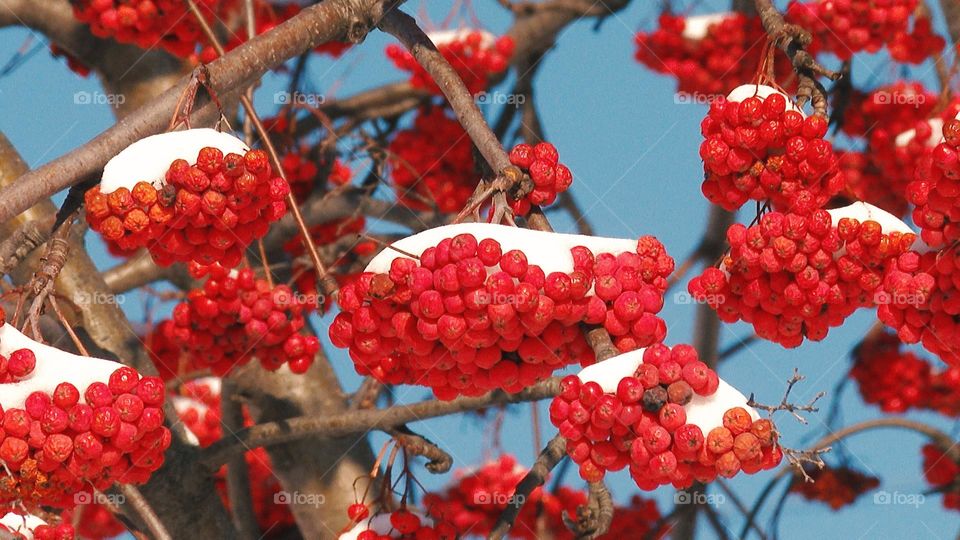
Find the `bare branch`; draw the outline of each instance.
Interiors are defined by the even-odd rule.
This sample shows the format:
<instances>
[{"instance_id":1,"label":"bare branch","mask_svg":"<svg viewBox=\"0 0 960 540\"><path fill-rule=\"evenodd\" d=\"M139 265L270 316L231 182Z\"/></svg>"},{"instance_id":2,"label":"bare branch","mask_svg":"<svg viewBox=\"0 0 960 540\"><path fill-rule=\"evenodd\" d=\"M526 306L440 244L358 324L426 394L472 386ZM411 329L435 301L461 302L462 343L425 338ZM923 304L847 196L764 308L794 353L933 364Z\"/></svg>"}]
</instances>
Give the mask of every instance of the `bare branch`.
<instances>
[{"instance_id":1,"label":"bare branch","mask_svg":"<svg viewBox=\"0 0 960 540\"><path fill-rule=\"evenodd\" d=\"M800 423L805 424L809 422L798 412L818 412L819 408L815 406L816 402L826 394L822 391L813 397L811 401L804 405L799 405L789 402L789 395L796 383L800 382L806 378L795 368L792 376L787 382L787 387L780 403L773 406L761 404L754 401L752 393L747 404L752 407L765 411L771 416L778 411L786 411L791 413Z\"/></svg>"}]
</instances>

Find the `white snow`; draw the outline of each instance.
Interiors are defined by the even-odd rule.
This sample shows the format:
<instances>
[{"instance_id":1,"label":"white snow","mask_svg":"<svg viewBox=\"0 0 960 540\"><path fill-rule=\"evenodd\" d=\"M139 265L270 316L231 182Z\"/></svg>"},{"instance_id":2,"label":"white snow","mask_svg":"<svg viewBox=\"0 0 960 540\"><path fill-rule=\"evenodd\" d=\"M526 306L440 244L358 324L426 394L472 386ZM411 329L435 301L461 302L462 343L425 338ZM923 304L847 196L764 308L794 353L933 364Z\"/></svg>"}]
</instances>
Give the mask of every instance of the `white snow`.
<instances>
[{"instance_id":1,"label":"white snow","mask_svg":"<svg viewBox=\"0 0 960 540\"><path fill-rule=\"evenodd\" d=\"M722 426L723 413L734 407L743 407L755 421L760 418L758 412L747 404L747 398L732 386L721 379L717 391L709 396L695 395L691 402L684 406L688 423L697 425L705 435L714 428ZM606 393L615 393L621 379L632 375L643 362L644 347L636 350L621 354L583 369L577 374L582 382L597 382Z\"/></svg>"},{"instance_id":2,"label":"white snow","mask_svg":"<svg viewBox=\"0 0 960 540\"><path fill-rule=\"evenodd\" d=\"M208 127L159 134L147 137L132 144L115 156L105 165L100 185L101 193L108 194L121 187L131 189L140 181L150 182L158 188L164 185L166 172L173 161L183 159L192 164L196 162L200 150L205 147L213 147L219 149L226 155L230 153L243 154L250 149L243 141L229 133L219 132Z\"/></svg>"},{"instance_id":3,"label":"white snow","mask_svg":"<svg viewBox=\"0 0 960 540\"><path fill-rule=\"evenodd\" d=\"M393 260L401 257L410 258L400 252L408 253L418 256L429 247L436 246L441 240L463 234L472 234L479 242L485 239L493 239L499 242L504 253L511 250L522 250L528 259L528 263L540 266L546 275L552 272L573 272L573 258L569 249L579 246L587 247L595 255L605 252L615 254L636 251L637 240L609 238L546 232L502 225L483 223L460 223L433 228L399 240L386 248L370 261L364 271L379 273L388 273Z\"/></svg>"},{"instance_id":4,"label":"white snow","mask_svg":"<svg viewBox=\"0 0 960 540\"><path fill-rule=\"evenodd\" d=\"M727 101L739 103L751 97L756 97L760 99L764 99L768 96L774 94L782 95L786 99L787 107L806 116L801 109L797 107L790 96L773 87L760 84L746 84L737 87L727 95Z\"/></svg>"},{"instance_id":5,"label":"white snow","mask_svg":"<svg viewBox=\"0 0 960 540\"><path fill-rule=\"evenodd\" d=\"M0 404L4 409L23 408L27 397L37 390L51 395L59 383L70 382L80 391L80 403L85 403L84 392L89 385L95 382L108 382L110 374L124 365L110 360L75 355L37 342L22 334L12 324L3 324L0 328L0 354L8 357L14 351L26 348L32 350L36 357L36 367L28 377L18 382L0 384Z\"/></svg>"},{"instance_id":6,"label":"white snow","mask_svg":"<svg viewBox=\"0 0 960 540\"><path fill-rule=\"evenodd\" d=\"M472 33L477 33L481 35L481 48L488 48L493 47L496 41L496 36L486 30L466 28L452 30L452 29L428 32L427 35L436 46L448 44L452 42L462 40Z\"/></svg>"},{"instance_id":7,"label":"white snow","mask_svg":"<svg viewBox=\"0 0 960 540\"><path fill-rule=\"evenodd\" d=\"M46 525L47 522L32 514L22 515L10 512L0 518L0 523L14 532L22 535L28 540L33 540L34 536L33 529L41 525Z\"/></svg>"},{"instance_id":8,"label":"white snow","mask_svg":"<svg viewBox=\"0 0 960 540\"><path fill-rule=\"evenodd\" d=\"M931 128L931 133L929 137L926 141L919 141L924 143L927 148L932 148L944 140L942 136L944 121L939 118L933 118L926 121ZM895 139L895 145L898 147L905 147L916 137L916 129L910 129L899 134Z\"/></svg>"},{"instance_id":9,"label":"white snow","mask_svg":"<svg viewBox=\"0 0 960 540\"><path fill-rule=\"evenodd\" d=\"M856 219L860 222L871 221L877 222L881 227L883 233L888 234L894 232L917 234L907 224L892 214L871 204L863 202L856 202L845 207L827 210L831 217L834 228L842 218L848 218Z\"/></svg>"},{"instance_id":10,"label":"white snow","mask_svg":"<svg viewBox=\"0 0 960 540\"><path fill-rule=\"evenodd\" d=\"M381 535L389 535L393 538L401 537L398 531L394 530L390 522L391 513L381 513L362 521L349 530L338 537L338 540L356 540L363 531L372 530ZM429 526L433 526L433 520L418 511L407 508L409 512L420 517L421 523Z\"/></svg>"},{"instance_id":11,"label":"white snow","mask_svg":"<svg viewBox=\"0 0 960 540\"><path fill-rule=\"evenodd\" d=\"M693 40L699 40L706 37L710 26L722 21L731 16L730 12L719 13L691 16L686 18L684 28L682 33L682 37Z\"/></svg>"}]
</instances>

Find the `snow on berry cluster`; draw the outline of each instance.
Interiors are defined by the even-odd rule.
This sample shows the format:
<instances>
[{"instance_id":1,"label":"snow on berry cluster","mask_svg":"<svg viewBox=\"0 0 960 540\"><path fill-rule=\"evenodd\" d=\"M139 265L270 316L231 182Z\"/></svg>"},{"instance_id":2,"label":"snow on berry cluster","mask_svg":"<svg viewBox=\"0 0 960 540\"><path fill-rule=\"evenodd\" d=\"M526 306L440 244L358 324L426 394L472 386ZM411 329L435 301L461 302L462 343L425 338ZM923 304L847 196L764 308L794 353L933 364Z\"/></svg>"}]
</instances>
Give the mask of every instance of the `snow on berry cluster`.
<instances>
[{"instance_id":1,"label":"snow on berry cluster","mask_svg":"<svg viewBox=\"0 0 960 540\"><path fill-rule=\"evenodd\" d=\"M0 330L0 358L5 361L9 378L0 386L3 420L0 438L0 459L9 474L0 478L0 503L20 502L28 506L73 507L77 497L93 490L104 490L116 483L143 483L163 464L164 452L171 442L170 432L163 425L164 384L158 377L142 377L133 369L111 361L73 355L32 341L8 324L1 324Z\"/></svg>"},{"instance_id":2,"label":"snow on berry cluster","mask_svg":"<svg viewBox=\"0 0 960 540\"><path fill-rule=\"evenodd\" d=\"M516 215L525 215L530 211L531 205L547 206L555 202L557 195L567 190L573 182L573 174L566 166L559 162L559 154L557 150L551 143L542 142L535 145L519 144L512 149L509 155L510 162L521 169L529 175L534 185L534 189L529 193L513 201L512 208Z\"/></svg>"},{"instance_id":3,"label":"snow on berry cluster","mask_svg":"<svg viewBox=\"0 0 960 540\"><path fill-rule=\"evenodd\" d=\"M221 410L221 380L214 377L204 377L187 382L180 387L179 394L170 397L179 418L188 429L198 447L205 448L222 437ZM278 495L284 490L273 472L270 458L264 447L247 451L244 455L248 470L251 499L255 518L263 534L275 537L296 525L288 505ZM230 506L226 483L226 467L219 469L215 476L215 486L225 505ZM254 423L244 408L244 428Z\"/></svg>"},{"instance_id":4,"label":"snow on berry cluster","mask_svg":"<svg viewBox=\"0 0 960 540\"><path fill-rule=\"evenodd\" d=\"M238 138L209 129L194 129L146 137L131 145L107 163L100 183L85 194L88 223L107 240L126 250L146 247L158 264L166 266L176 262L196 261L205 264L222 263L227 266L239 265L246 247L266 233L270 224L284 215L289 187L280 177L274 175L266 153L260 150L249 150Z\"/></svg>"},{"instance_id":5,"label":"snow on berry cluster","mask_svg":"<svg viewBox=\"0 0 960 540\"><path fill-rule=\"evenodd\" d=\"M350 516L355 523L354 527L338 536L339 540L454 540L460 537L456 528L451 524L444 522L437 522L416 510L410 510L405 506L392 512L387 512L369 516L369 511L361 502L350 507L363 507L362 512Z\"/></svg>"},{"instance_id":6,"label":"snow on berry cluster","mask_svg":"<svg viewBox=\"0 0 960 540\"><path fill-rule=\"evenodd\" d=\"M880 333L869 337L855 350L853 367L850 373L851 378L857 382L861 395L865 402L879 405L884 412L901 413L911 409L930 410L952 417L960 413L960 366L949 366L935 370L929 361L909 351L902 350L902 344L895 334Z\"/></svg>"},{"instance_id":7,"label":"snow on berry cluster","mask_svg":"<svg viewBox=\"0 0 960 540\"><path fill-rule=\"evenodd\" d=\"M477 94L486 89L491 78L505 71L513 53L515 44L512 38L508 36L497 37L483 30L462 29L433 32L428 35L439 51L455 70L471 94ZM410 52L398 45L392 44L386 47L387 56L397 68L411 73L410 83L415 87L423 89L437 95L442 95L442 91L427 71L423 69Z\"/></svg>"},{"instance_id":8,"label":"snow on berry cluster","mask_svg":"<svg viewBox=\"0 0 960 540\"><path fill-rule=\"evenodd\" d=\"M48 524L45 520L33 514L17 513L24 511L19 510L9 512L0 518L0 530L11 535L14 539L21 540L74 540L76 533L72 524L66 519L61 519L61 523L54 525Z\"/></svg>"},{"instance_id":9,"label":"snow on berry cluster","mask_svg":"<svg viewBox=\"0 0 960 540\"><path fill-rule=\"evenodd\" d=\"M730 226L726 236L731 248L718 267L708 268L688 283L688 290L693 297L710 305L724 322L744 321L751 324L758 336L790 348L799 346L805 338L815 341L823 340L831 327L838 326L858 308L890 303L890 291L883 287L887 265L909 252L916 238L906 225L890 214L864 203L855 204L835 211L817 210L808 215L774 212L763 214L758 224L748 227L738 223ZM898 301L906 289L893 292Z\"/></svg>"},{"instance_id":10,"label":"snow on berry cluster","mask_svg":"<svg viewBox=\"0 0 960 540\"><path fill-rule=\"evenodd\" d=\"M426 493L422 503L431 516L452 524L458 531L469 531L472 535L485 536L490 533L500 515L511 502L518 483L522 480L527 471L519 465L513 456L503 455L499 459L488 462L474 470L459 474L454 484L439 493ZM536 540L539 529L538 520L543 519L543 524L551 537L560 540L572 540L574 536L564 523L563 516L575 521L577 517L576 509L587 502L586 493L561 486L557 491L551 492L538 487L526 498L508 536L523 540Z\"/></svg>"},{"instance_id":11,"label":"snow on berry cluster","mask_svg":"<svg viewBox=\"0 0 960 540\"><path fill-rule=\"evenodd\" d=\"M843 180L831 142L824 139L828 127L826 119L818 116L804 117L801 111L788 104L787 97L776 89L761 85L742 85L725 97L712 102L707 117L700 123L704 140L699 148L704 164L705 178L701 189L708 200L728 210L736 210L749 200L770 200L776 209L800 211L804 208L821 207L843 188Z\"/></svg>"},{"instance_id":12,"label":"snow on berry cluster","mask_svg":"<svg viewBox=\"0 0 960 540\"><path fill-rule=\"evenodd\" d=\"M474 165L470 139L459 122L448 117L443 108L420 109L411 128L398 132L387 148L391 175L398 200L406 206L417 209L435 208L446 213L457 212L464 206L481 178Z\"/></svg>"},{"instance_id":13,"label":"snow on berry cluster","mask_svg":"<svg viewBox=\"0 0 960 540\"><path fill-rule=\"evenodd\" d=\"M89 25L92 33L100 38L112 38L121 43L130 43L144 49L160 47L174 55L186 58L196 52L198 45L205 42L201 28L189 10L186 2L171 0L78 0L72 3L74 15L78 20ZM223 20L228 20L236 14L242 4L236 0L204 0L196 2L208 23L213 24Z\"/></svg>"},{"instance_id":14,"label":"snow on berry cluster","mask_svg":"<svg viewBox=\"0 0 960 540\"><path fill-rule=\"evenodd\" d=\"M630 350L661 341L667 329L657 314L662 307L667 275L673 270L673 261L656 239L647 236L637 241L548 233L491 224L475 223L437 227L397 242L374 258L360 277L340 290L340 311L329 329L334 346L348 348L357 372L391 384L417 384L429 386L440 399L451 399L459 395L479 395L495 388L515 392L549 376L554 370L573 363L590 364L595 358L580 329L581 323L607 328L620 350Z\"/></svg>"},{"instance_id":15,"label":"snow on berry cluster","mask_svg":"<svg viewBox=\"0 0 960 540\"><path fill-rule=\"evenodd\" d=\"M805 467L805 472L810 480L801 477L798 472L790 487L790 492L797 494L811 501L819 501L829 506L833 511L851 505L863 494L874 489L879 486L880 482L878 478L862 473L849 467L827 467Z\"/></svg>"},{"instance_id":16,"label":"snow on berry cluster","mask_svg":"<svg viewBox=\"0 0 960 540\"><path fill-rule=\"evenodd\" d=\"M588 481L600 481L607 472L629 468L631 476L642 490L653 490L662 485L671 484L678 489L688 487L694 482L711 482L719 475L729 479L742 470L748 474L777 466L782 458L773 424L768 420L759 418L742 394L721 380L713 370L699 360L695 350L689 345L668 346L658 343L647 348L625 353L562 379L560 394L551 402L550 420L567 440L567 452L579 468L581 477Z\"/></svg>"},{"instance_id":17,"label":"snow on berry cluster","mask_svg":"<svg viewBox=\"0 0 960 540\"><path fill-rule=\"evenodd\" d=\"M796 1L790 3L786 15L789 22L802 26L815 36L811 50L831 52L842 60L849 60L854 53L865 51L874 54L901 32L907 32L910 16L918 4L918 0L888 0L880 3L872 0L849 0L845 1L813 0L807 3ZM905 61L906 57L898 60Z\"/></svg>"},{"instance_id":18,"label":"snow on berry cluster","mask_svg":"<svg viewBox=\"0 0 960 540\"><path fill-rule=\"evenodd\" d=\"M231 271L219 265L203 266L193 264L189 269L196 280L208 276L201 289L190 290L186 300L174 308L172 318L174 324L166 327L170 339L186 352L193 370L210 369L215 375L222 375L256 357L264 368L273 371L286 364L293 373L304 373L310 366L319 348L317 337L299 333L305 324L305 314L315 302L296 294L286 285L271 286L266 280L256 278L251 268Z\"/></svg>"},{"instance_id":19,"label":"snow on berry cluster","mask_svg":"<svg viewBox=\"0 0 960 540\"><path fill-rule=\"evenodd\" d=\"M926 480L936 491L944 493L942 503L945 508L960 511L960 465L954 459L955 452L946 452L936 444L927 444L922 448L923 464L923 473Z\"/></svg>"},{"instance_id":20,"label":"snow on berry cluster","mask_svg":"<svg viewBox=\"0 0 960 540\"><path fill-rule=\"evenodd\" d=\"M634 56L640 63L657 72L671 75L678 80L677 92L694 96L722 95L732 90L743 81L752 79L762 59L766 37L759 17L750 17L737 13L723 13L686 17L663 12L659 18L657 28L651 32L640 32L634 37L638 48ZM785 75L790 73L790 67L785 57L778 55L776 59L776 72Z\"/></svg>"}]
</instances>

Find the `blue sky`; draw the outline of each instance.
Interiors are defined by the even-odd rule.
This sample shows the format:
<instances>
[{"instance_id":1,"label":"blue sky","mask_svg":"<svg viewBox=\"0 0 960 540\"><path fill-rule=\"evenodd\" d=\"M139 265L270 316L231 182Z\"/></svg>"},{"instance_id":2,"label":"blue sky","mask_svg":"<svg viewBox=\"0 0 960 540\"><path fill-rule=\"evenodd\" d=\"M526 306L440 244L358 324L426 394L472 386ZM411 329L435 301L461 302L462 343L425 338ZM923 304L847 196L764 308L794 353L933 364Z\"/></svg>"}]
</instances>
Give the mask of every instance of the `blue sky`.
<instances>
[{"instance_id":1,"label":"blue sky","mask_svg":"<svg viewBox=\"0 0 960 540\"><path fill-rule=\"evenodd\" d=\"M576 179L572 189L599 235L625 237L655 234L679 262L691 252L701 235L709 208L700 192L699 125L707 106L675 103L675 80L649 72L633 60L635 30L653 26L660 2L634 2L627 10L607 19L596 33L592 21L568 27L544 62L537 77L537 97L547 138L559 148L562 160L573 170ZM0 130L9 137L32 167L61 156L113 124L113 118L106 104L75 105L76 92L103 92L95 78L81 79L43 49L19 69L0 79ZM778 402L794 366L809 378L795 388L795 399L804 402L821 390L830 393L850 368L849 350L876 319L872 312L860 312L823 342L788 351L769 343L754 344L720 366L720 374L730 383L764 403ZM869 494L852 507L835 513L826 507L790 498L778 528L782 538L954 538L960 526L957 514L942 510L939 497L931 496L917 506L876 504ZM909 495L923 493L919 436L894 430L862 434L843 444L852 466L882 478L881 490ZM308 91L340 97L404 77L386 60L382 50L391 39L374 31L364 44L335 61L325 57L312 59L307 70ZM460 467L479 463L490 441L483 422L470 415L416 423L412 427L448 449ZM503 448L529 465L536 451L532 448L529 407L523 404L510 413L502 433ZM800 447L826 433L825 414L813 414L805 427L787 416L778 418L785 446ZM676 303L669 295L662 316L669 326L668 343L690 342L695 305ZM885 81L902 73L880 56L858 61L854 82ZM863 404L853 384L840 397L845 424L880 416L878 409ZM493 32L501 32L510 21L496 2L488 1L474 7L479 19ZM259 110L268 115L276 108L274 93L285 87L281 77L267 76L255 99ZM32 34L20 29L0 30L0 63L23 46ZM729 484L750 505L771 475L734 478ZM607 478L617 501L625 501L638 490L624 471ZM359 381L346 354L329 348L334 363L348 390ZM724 348L752 334L746 324L724 325L720 335ZM717 508L733 536L744 522L729 500ZM134 292L123 305L134 322L144 320L144 297ZM102 269L117 263L92 236L87 241ZM403 387L396 391L399 401L417 401L429 395L423 388ZM952 419L924 413L907 415L952 430ZM427 487L438 487L449 481L449 475L434 478L424 470L417 476ZM707 13L726 9L723 2L701 1L692 13ZM573 222L559 212L550 216L557 230L573 231ZM673 500L673 491L664 488L652 494L668 512ZM429 12L440 22L453 2L434 2ZM924 65L909 72L933 86L931 66ZM546 416L546 404L541 404L544 437L555 433ZM703 539L715 536L704 521L700 522ZM366 162L359 158L351 164L361 175ZM772 505L767 505L758 522L765 525ZM583 485L572 470L566 482ZM379 447L384 437L375 434L373 444ZM825 408L838 396L828 395L824 402Z\"/></svg>"}]
</instances>

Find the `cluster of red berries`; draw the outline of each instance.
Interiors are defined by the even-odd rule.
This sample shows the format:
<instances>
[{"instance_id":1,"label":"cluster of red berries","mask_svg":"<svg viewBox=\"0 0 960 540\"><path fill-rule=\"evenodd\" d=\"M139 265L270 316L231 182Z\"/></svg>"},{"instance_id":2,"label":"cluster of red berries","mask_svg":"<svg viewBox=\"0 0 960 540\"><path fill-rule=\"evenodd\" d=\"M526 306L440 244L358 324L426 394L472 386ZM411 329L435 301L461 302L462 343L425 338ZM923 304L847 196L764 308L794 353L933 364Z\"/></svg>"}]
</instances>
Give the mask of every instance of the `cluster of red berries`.
<instances>
[{"instance_id":1,"label":"cluster of red berries","mask_svg":"<svg viewBox=\"0 0 960 540\"><path fill-rule=\"evenodd\" d=\"M8 408L3 413L3 437L0 443L0 459L13 474L0 479L0 502L22 501L45 506L70 507L76 505L75 496L91 489L105 490L115 483L143 483L163 464L164 452L171 442L170 432L163 425L164 384L158 377L142 377L130 367L121 367L111 374L108 382L94 382L84 389L82 404L80 390L69 382L59 383L52 395L37 391L28 395L23 408Z\"/></svg>"},{"instance_id":2,"label":"cluster of red berries","mask_svg":"<svg viewBox=\"0 0 960 540\"><path fill-rule=\"evenodd\" d=\"M284 285L271 286L266 280L256 278L251 269L232 271L218 265L206 267L191 264L191 273L197 279L209 274L202 288L190 291L186 301L179 304L173 310L173 326L168 328L171 340L187 351L193 370L210 369L215 375L222 375L256 357L264 368L273 371L286 364L293 373L304 373L310 366L319 348L317 337L299 333L305 324L304 315L316 301L307 301Z\"/></svg>"},{"instance_id":3,"label":"cluster of red berries","mask_svg":"<svg viewBox=\"0 0 960 540\"><path fill-rule=\"evenodd\" d=\"M362 503L355 503L348 508L347 513L352 523L356 524L355 528L363 528L355 537L358 540L455 540L461 537L456 528L451 524L444 522L433 523L430 519L411 511L405 506L388 514L379 514L371 518L367 506Z\"/></svg>"},{"instance_id":4,"label":"cluster of red berries","mask_svg":"<svg viewBox=\"0 0 960 540\"><path fill-rule=\"evenodd\" d=\"M436 40L437 49L456 71L471 94L476 94L487 88L490 78L505 71L515 48L514 40L508 36L495 38L483 31L470 31L450 32L450 39ZM423 69L410 52L398 45L392 44L386 47L386 55L398 68L411 73L410 83L415 87L423 89L437 95L442 95L442 91L427 71Z\"/></svg>"},{"instance_id":5,"label":"cluster of red berries","mask_svg":"<svg viewBox=\"0 0 960 540\"><path fill-rule=\"evenodd\" d=\"M469 531L471 535L484 536L490 533L503 510L510 504L517 485L526 473L513 456L503 455L499 459L487 463L475 470L458 478L455 484L438 493L426 493L422 503L431 516L451 524L459 531ZM587 502L586 493L561 486L554 494L539 487L530 493L509 533L510 538L525 540L537 540L538 519L543 519L543 523L552 538L559 540L573 540L573 534L564 524L563 515L572 520L577 518L576 509Z\"/></svg>"},{"instance_id":6,"label":"cluster of red berries","mask_svg":"<svg viewBox=\"0 0 960 540\"><path fill-rule=\"evenodd\" d=\"M573 461L578 464L581 477L588 481L600 481L607 471L616 471L629 466L631 476L642 490L652 490L663 484L672 484L677 488L689 487L695 481L710 482L719 475L730 478L742 470L749 474L776 466L782 457L772 423L766 419L754 421L748 412L740 407L731 408L723 414L723 425L711 429L705 436L700 426L688 423L685 406L696 396L709 396L715 393L719 385L718 375L699 359L694 348L688 345L678 345L672 348L657 343L643 351L643 361L632 375L621 378L615 392L607 392L595 381L582 382L575 374L561 380L561 393L551 402L550 420L567 440L567 451Z\"/></svg>"},{"instance_id":7,"label":"cluster of red berries","mask_svg":"<svg viewBox=\"0 0 960 540\"><path fill-rule=\"evenodd\" d=\"M281 156L280 161L292 192L297 202L302 204L317 187L317 176L326 167L326 159L322 158L318 162L311 158L310 146L298 141L296 111L285 107L279 115L262 120L265 127L273 136L273 140ZM336 157L326 172L329 184L333 187L349 184L353 172Z\"/></svg>"},{"instance_id":8,"label":"cluster of red berries","mask_svg":"<svg viewBox=\"0 0 960 540\"><path fill-rule=\"evenodd\" d=\"M628 506L617 506L614 511L614 516L607 533L599 537L599 540L617 540L630 537L657 540L667 537L671 527L663 523L663 519L654 499L648 499L638 495L633 495ZM654 530L658 525L659 529Z\"/></svg>"},{"instance_id":9,"label":"cluster of red berries","mask_svg":"<svg viewBox=\"0 0 960 540\"><path fill-rule=\"evenodd\" d=\"M854 53L865 51L874 54L898 34L907 31L910 16L918 5L918 0L887 0L883 2L877 2L870 0L852 0L840 1L814 0L807 3L791 1L786 14L787 21L799 25L812 32L814 36L812 50L831 52L842 60L849 60Z\"/></svg>"},{"instance_id":10,"label":"cluster of red berries","mask_svg":"<svg viewBox=\"0 0 960 540\"><path fill-rule=\"evenodd\" d=\"M921 229L921 236L928 246L937 247L954 244L960 237L960 167L960 120L950 119L945 122L942 129L943 142L937 144L929 155L925 155L920 159L915 171L914 181L907 187L907 199L915 205L913 216L914 221Z\"/></svg>"},{"instance_id":11,"label":"cluster of red berries","mask_svg":"<svg viewBox=\"0 0 960 540\"><path fill-rule=\"evenodd\" d=\"M269 455L263 447L245 452L245 456L250 482L250 497L253 504L253 512L260 529L267 537L275 537L296 525L288 505L276 496L284 489L273 472ZM196 438L200 447L205 448L222 437L221 410L221 400L219 392L219 382L212 384L209 378L191 380L180 387L180 396L172 398L179 418ZM215 479L216 488L225 505L229 505L226 483L226 468L221 468L217 473ZM248 413L244 408L244 427L254 424Z\"/></svg>"},{"instance_id":12,"label":"cluster of red berries","mask_svg":"<svg viewBox=\"0 0 960 540\"><path fill-rule=\"evenodd\" d=\"M270 223L281 218L287 210L285 200L290 188L279 176L274 176L266 153L261 150L249 150L245 155L233 154L224 155L216 148L206 147L199 152L196 163L192 165L184 160L174 160L166 174L166 185L159 189L146 182L138 182L132 190L121 187L105 195L97 185L85 194L88 221L91 227L124 250L147 247L157 264L167 266L175 262L195 261L204 264L220 263L231 267L239 264L248 245L266 234Z\"/></svg>"},{"instance_id":13,"label":"cluster of red berries","mask_svg":"<svg viewBox=\"0 0 960 540\"><path fill-rule=\"evenodd\" d=\"M901 413L911 408L920 407L927 397L926 393L931 383L931 365L913 353L900 350L900 342L894 334L882 333L868 338L854 350L854 364L850 372L850 377L857 382L863 400L867 403L878 404L884 412Z\"/></svg>"},{"instance_id":14,"label":"cluster of red berries","mask_svg":"<svg viewBox=\"0 0 960 540\"><path fill-rule=\"evenodd\" d=\"M852 504L863 494L876 488L880 483L879 479L848 467L806 467L805 471L810 480L804 479L800 473L796 473L795 478L790 487L790 492L798 494L811 501L820 501L828 505L833 511Z\"/></svg>"},{"instance_id":15,"label":"cluster of red berries","mask_svg":"<svg viewBox=\"0 0 960 540\"><path fill-rule=\"evenodd\" d=\"M511 163L529 174L534 186L532 191L512 202L512 209L516 215L525 215L529 212L532 205L541 206L547 206L555 202L557 195L568 190L573 181L573 174L566 166L559 162L559 154L557 150L551 143L542 142L532 146L528 144L518 144L510 151L509 158Z\"/></svg>"},{"instance_id":16,"label":"cluster of red berries","mask_svg":"<svg viewBox=\"0 0 960 540\"><path fill-rule=\"evenodd\" d=\"M400 256L392 261L389 273L365 273L341 289L339 299L341 311L330 326L330 337L335 347L348 348L357 372L391 384L417 384L429 386L440 399L451 399L461 394L476 396L496 388L514 393L550 375L555 370L572 363L591 364L595 358L582 333L580 323L605 326L621 350L631 350L663 340L666 324L656 315L663 306L663 292L674 262L654 237L640 238L635 252L596 255L583 246L572 248L573 272L545 272L518 249L503 253L499 242L488 237L479 242L472 234L461 234L424 250L418 261Z\"/></svg>"},{"instance_id":17,"label":"cluster of red berries","mask_svg":"<svg viewBox=\"0 0 960 540\"><path fill-rule=\"evenodd\" d=\"M62 523L76 523L76 536L85 540L107 540L118 536L125 532L126 528L106 506L96 502L92 502L66 510L61 514Z\"/></svg>"},{"instance_id":18,"label":"cluster of red berries","mask_svg":"<svg viewBox=\"0 0 960 540\"><path fill-rule=\"evenodd\" d=\"M716 17L716 21L710 21L703 36L687 37L684 32L693 19L664 12L659 18L657 28L650 33L640 32L635 37L637 48L635 59L655 72L672 75L678 80L677 92L696 95L724 95L745 80L751 80L763 57L765 34L759 17L750 17L737 13L731 13ZM777 73L787 74L792 71L786 58L778 55L775 69Z\"/></svg>"},{"instance_id":19,"label":"cluster of red berries","mask_svg":"<svg viewBox=\"0 0 960 540\"><path fill-rule=\"evenodd\" d=\"M74 15L79 21L87 23L95 37L112 38L121 43L130 43L144 49L151 49L159 46L174 55L185 58L195 53L198 45L206 41L199 24L190 12L186 2L175 0L78 0L72 3ZM196 3L209 24L223 20L228 20L238 11L241 4L236 0L201 0Z\"/></svg>"},{"instance_id":20,"label":"cluster of red berries","mask_svg":"<svg viewBox=\"0 0 960 540\"><path fill-rule=\"evenodd\" d=\"M161 379L168 382L186 374L191 364L182 350L177 343L172 340L172 333L175 325L172 320L167 319L159 322L147 331L142 340L153 364L156 368Z\"/></svg>"},{"instance_id":21,"label":"cluster of red berries","mask_svg":"<svg viewBox=\"0 0 960 540\"><path fill-rule=\"evenodd\" d=\"M398 201L406 206L417 209L428 209L435 205L438 210L445 213L457 212L462 208L473 192L480 178L474 164L471 142L460 123L448 117L441 107L419 110L412 127L398 132L387 148L389 165Z\"/></svg>"},{"instance_id":22,"label":"cluster of red berries","mask_svg":"<svg viewBox=\"0 0 960 540\"><path fill-rule=\"evenodd\" d=\"M11 528L5 525L0 524L0 530L9 534L15 539L50 540L74 540L76 537L76 532L72 524L68 520L63 520L57 525L41 524L30 530L28 535L23 528Z\"/></svg>"},{"instance_id":23,"label":"cluster of red berries","mask_svg":"<svg viewBox=\"0 0 960 540\"><path fill-rule=\"evenodd\" d=\"M843 132L854 137L867 137L872 146L884 148L893 146L896 136L914 126L916 122L928 118L937 102L937 96L925 88L922 82L899 80L892 83L864 92L854 89L844 110L841 127Z\"/></svg>"},{"instance_id":24,"label":"cluster of red berries","mask_svg":"<svg viewBox=\"0 0 960 540\"><path fill-rule=\"evenodd\" d=\"M960 465L953 459L953 453L949 454L933 443L924 445L922 449L923 461L923 473L926 480L938 491L943 493L943 506L949 509L960 511Z\"/></svg>"},{"instance_id":25,"label":"cluster of red berries","mask_svg":"<svg viewBox=\"0 0 960 540\"><path fill-rule=\"evenodd\" d=\"M904 195L905 189L895 189L890 177L882 174L873 160L873 156L866 152L846 151L838 153L838 163L844 178L844 189L831 204L836 207L843 206L859 201L869 203L897 216L903 216L908 212L907 203Z\"/></svg>"},{"instance_id":26,"label":"cluster of red berries","mask_svg":"<svg viewBox=\"0 0 960 540\"><path fill-rule=\"evenodd\" d=\"M828 211L816 210L808 215L774 212L762 215L759 223L748 228L741 224L731 225L726 235L731 248L719 267L708 268L688 283L688 290L695 299L709 304L724 322L744 321L752 324L758 336L790 348L799 346L805 338L815 341L823 340L831 327L838 326L858 308L891 303L886 294L898 294L883 287L886 265L904 255L908 257L916 236L893 231L885 234L878 222L841 218L835 226Z\"/></svg>"},{"instance_id":27,"label":"cluster of red berries","mask_svg":"<svg viewBox=\"0 0 960 540\"><path fill-rule=\"evenodd\" d=\"M749 200L770 200L776 209L797 211L800 204L821 208L843 188L843 179L831 143L824 139L828 127L827 120L818 116L805 117L799 111L787 108L787 98L781 93L772 93L764 97L752 96L737 102L721 98L712 103L707 116L700 125L704 140L699 148L704 164L705 178L701 189L708 200L730 211L736 210Z\"/></svg>"},{"instance_id":28,"label":"cluster of red berries","mask_svg":"<svg viewBox=\"0 0 960 540\"><path fill-rule=\"evenodd\" d=\"M927 17L915 17L912 31L903 30L896 32L891 40L887 44L887 48L893 60L897 62L915 64L921 64L929 58L938 56L946 45L945 39L933 31L931 19Z\"/></svg>"}]
</instances>

